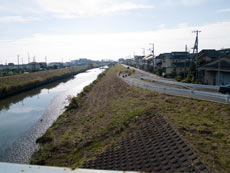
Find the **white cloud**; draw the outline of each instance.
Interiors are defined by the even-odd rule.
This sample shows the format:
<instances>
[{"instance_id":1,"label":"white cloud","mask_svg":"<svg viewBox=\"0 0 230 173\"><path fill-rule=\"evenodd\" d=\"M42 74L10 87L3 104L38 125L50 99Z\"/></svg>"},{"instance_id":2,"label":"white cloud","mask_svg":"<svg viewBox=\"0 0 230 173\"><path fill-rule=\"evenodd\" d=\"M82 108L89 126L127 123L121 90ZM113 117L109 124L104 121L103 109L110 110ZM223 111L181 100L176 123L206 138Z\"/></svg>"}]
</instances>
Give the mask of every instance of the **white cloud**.
<instances>
[{"instance_id":1,"label":"white cloud","mask_svg":"<svg viewBox=\"0 0 230 173\"><path fill-rule=\"evenodd\" d=\"M224 9L220 9L216 11L218 12L230 12L230 8L226 8Z\"/></svg>"},{"instance_id":2,"label":"white cloud","mask_svg":"<svg viewBox=\"0 0 230 173\"><path fill-rule=\"evenodd\" d=\"M153 8L153 6L149 5L139 4L131 2L132 0L127 1L125 2L121 0L109 0L111 1L105 0L37 0L37 1L41 8L47 11L55 14L56 16L64 18L89 17L88 16L102 15L121 11L132 10L136 9Z\"/></svg>"},{"instance_id":3,"label":"white cloud","mask_svg":"<svg viewBox=\"0 0 230 173\"><path fill-rule=\"evenodd\" d=\"M205 2L206 1L208 0L161 0L161 2L160 2L162 6L167 6L182 5L188 6L195 5L200 5L200 4Z\"/></svg>"},{"instance_id":4,"label":"white cloud","mask_svg":"<svg viewBox=\"0 0 230 173\"><path fill-rule=\"evenodd\" d=\"M115 59L129 55L135 52L141 54L143 47L150 48L149 43L155 42L156 54L173 51L183 51L186 43L190 49L195 41L195 35L191 31L198 29L202 31L199 38L199 48L202 49L208 48L213 49L220 49L224 47L230 47L230 21L228 22L216 23L193 27L185 25L181 25L172 29L167 29L165 28L151 31L139 32L133 32L113 33L101 34L81 35L77 34L67 35L49 35L37 34L33 36L35 37L20 40L10 41L0 41L0 49L1 55L0 59L5 62L4 57L8 58L8 62L17 60L16 55L18 54L26 59L28 51L31 56L36 55L36 61L44 61L44 57L47 56L49 61L60 61L62 57L66 60L85 57L95 59L109 59L107 58Z\"/></svg>"},{"instance_id":5,"label":"white cloud","mask_svg":"<svg viewBox=\"0 0 230 173\"><path fill-rule=\"evenodd\" d=\"M13 108L8 111L9 113L18 114L29 113L33 111L37 111L44 110L40 107L17 107L19 108L16 107L14 108Z\"/></svg>"},{"instance_id":6,"label":"white cloud","mask_svg":"<svg viewBox=\"0 0 230 173\"><path fill-rule=\"evenodd\" d=\"M182 4L187 5L195 5L203 3L203 2L207 0L177 0L180 1Z\"/></svg>"},{"instance_id":7,"label":"white cloud","mask_svg":"<svg viewBox=\"0 0 230 173\"><path fill-rule=\"evenodd\" d=\"M39 18L35 17L30 17L16 16L2 16L4 17L0 17L0 23L16 22L25 22L36 21L40 20Z\"/></svg>"}]
</instances>

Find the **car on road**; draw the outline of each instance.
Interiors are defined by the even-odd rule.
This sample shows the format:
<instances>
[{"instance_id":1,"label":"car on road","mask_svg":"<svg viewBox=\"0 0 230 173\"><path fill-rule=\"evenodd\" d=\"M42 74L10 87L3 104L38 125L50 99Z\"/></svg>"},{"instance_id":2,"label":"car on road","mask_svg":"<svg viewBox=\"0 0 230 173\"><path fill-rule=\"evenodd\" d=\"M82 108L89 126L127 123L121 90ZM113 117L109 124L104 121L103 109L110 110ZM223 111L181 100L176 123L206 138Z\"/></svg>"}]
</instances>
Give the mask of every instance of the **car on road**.
<instances>
[{"instance_id":1,"label":"car on road","mask_svg":"<svg viewBox=\"0 0 230 173\"><path fill-rule=\"evenodd\" d=\"M226 93L230 94L230 84L228 84L226 85L220 86L219 91L220 92L224 94L228 94Z\"/></svg>"}]
</instances>

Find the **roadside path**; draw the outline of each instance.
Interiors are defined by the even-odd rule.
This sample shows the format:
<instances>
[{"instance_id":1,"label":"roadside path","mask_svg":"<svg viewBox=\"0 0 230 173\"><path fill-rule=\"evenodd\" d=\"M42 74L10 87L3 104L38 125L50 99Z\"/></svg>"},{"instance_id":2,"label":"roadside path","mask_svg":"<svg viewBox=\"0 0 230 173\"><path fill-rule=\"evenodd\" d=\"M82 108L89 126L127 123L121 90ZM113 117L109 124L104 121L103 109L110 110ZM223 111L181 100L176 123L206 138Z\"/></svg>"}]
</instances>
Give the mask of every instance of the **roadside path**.
<instances>
[{"instance_id":1,"label":"roadside path","mask_svg":"<svg viewBox=\"0 0 230 173\"><path fill-rule=\"evenodd\" d=\"M148 73L138 69L137 70L135 68L136 72L131 75L122 77L124 75L120 75L121 79L128 83L132 85L146 89L153 90L158 92L167 94L172 95L190 98L215 102L221 103L230 104L230 96L226 94L216 93L217 92L200 91L194 88L193 89L189 88L179 88L180 86L175 87L167 85L163 85L158 83L154 83L150 81L144 80L140 80L146 77L153 77L157 78L157 76L153 74Z\"/></svg>"}]
</instances>

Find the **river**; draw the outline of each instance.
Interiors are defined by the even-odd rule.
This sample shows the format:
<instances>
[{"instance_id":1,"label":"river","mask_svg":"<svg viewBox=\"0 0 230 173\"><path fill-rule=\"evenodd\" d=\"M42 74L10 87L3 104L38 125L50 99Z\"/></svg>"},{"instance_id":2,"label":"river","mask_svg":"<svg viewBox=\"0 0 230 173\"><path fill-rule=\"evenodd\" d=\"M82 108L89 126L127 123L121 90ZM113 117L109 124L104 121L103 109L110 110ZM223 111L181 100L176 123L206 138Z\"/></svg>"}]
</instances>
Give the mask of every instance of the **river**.
<instances>
[{"instance_id":1,"label":"river","mask_svg":"<svg viewBox=\"0 0 230 173\"><path fill-rule=\"evenodd\" d=\"M36 143L36 139L44 134L46 131L58 117L58 116L62 114L65 109L65 107L68 103L69 97L76 96L86 86L93 82L102 71L103 73L103 69L96 68L87 71L83 73L78 74L71 78L56 82L46 85L40 87L5 99L0 100L0 162L23 163L28 163L32 155L39 147Z\"/></svg>"}]
</instances>

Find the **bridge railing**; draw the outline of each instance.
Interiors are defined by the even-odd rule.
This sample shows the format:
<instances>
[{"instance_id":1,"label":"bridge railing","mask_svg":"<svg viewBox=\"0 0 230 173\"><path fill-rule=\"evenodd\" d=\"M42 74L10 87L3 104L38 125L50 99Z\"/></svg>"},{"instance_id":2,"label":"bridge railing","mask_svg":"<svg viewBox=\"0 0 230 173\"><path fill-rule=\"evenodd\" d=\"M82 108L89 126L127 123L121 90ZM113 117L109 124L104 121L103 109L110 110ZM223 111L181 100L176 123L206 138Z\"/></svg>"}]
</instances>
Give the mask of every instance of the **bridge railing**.
<instances>
[{"instance_id":1,"label":"bridge railing","mask_svg":"<svg viewBox=\"0 0 230 173\"><path fill-rule=\"evenodd\" d=\"M0 162L0 172L3 173L123 173L123 171L104 170L86 169L74 169L62 167L58 167L42 166L30 165L22 164L6 163ZM131 173L137 173L134 171L126 171L124 172Z\"/></svg>"}]
</instances>

